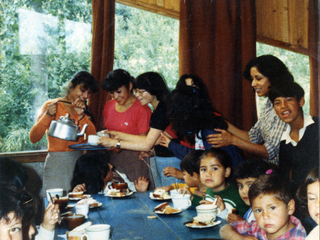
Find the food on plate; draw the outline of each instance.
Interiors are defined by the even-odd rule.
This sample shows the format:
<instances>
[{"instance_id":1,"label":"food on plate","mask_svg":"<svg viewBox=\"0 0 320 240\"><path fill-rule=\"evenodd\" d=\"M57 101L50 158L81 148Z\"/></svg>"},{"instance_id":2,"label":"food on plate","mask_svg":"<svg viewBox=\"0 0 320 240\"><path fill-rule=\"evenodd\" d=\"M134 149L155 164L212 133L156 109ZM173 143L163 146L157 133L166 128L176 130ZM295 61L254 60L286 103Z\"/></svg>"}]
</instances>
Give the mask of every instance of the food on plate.
<instances>
[{"instance_id":1,"label":"food on plate","mask_svg":"<svg viewBox=\"0 0 320 240\"><path fill-rule=\"evenodd\" d=\"M85 228L91 225L91 222L87 222L75 228L71 231L67 231L66 233L67 237L68 240L81 240L81 236L86 232Z\"/></svg>"},{"instance_id":2,"label":"food on plate","mask_svg":"<svg viewBox=\"0 0 320 240\"><path fill-rule=\"evenodd\" d=\"M150 198L165 199L169 199L170 197L170 195L163 189L159 189L157 190L153 193L150 193Z\"/></svg>"},{"instance_id":3,"label":"food on plate","mask_svg":"<svg viewBox=\"0 0 320 240\"><path fill-rule=\"evenodd\" d=\"M213 217L211 215L207 215L203 214L204 215L199 215L193 218L193 223L197 225L197 224L201 225L205 225L204 226L212 223Z\"/></svg>"},{"instance_id":4,"label":"food on plate","mask_svg":"<svg viewBox=\"0 0 320 240\"><path fill-rule=\"evenodd\" d=\"M88 199L83 199L76 203L78 204L76 205L89 204L89 207L92 208L97 207L99 206L99 202L96 200L92 198L86 198Z\"/></svg>"},{"instance_id":5,"label":"food on plate","mask_svg":"<svg viewBox=\"0 0 320 240\"><path fill-rule=\"evenodd\" d=\"M85 195L84 197L83 192L71 192L68 194L69 198L85 198Z\"/></svg>"},{"instance_id":6,"label":"food on plate","mask_svg":"<svg viewBox=\"0 0 320 240\"><path fill-rule=\"evenodd\" d=\"M118 189L110 189L107 193L107 195L112 196L118 196L116 197L126 196L127 192L129 192L128 188L126 192L124 192Z\"/></svg>"},{"instance_id":7,"label":"food on plate","mask_svg":"<svg viewBox=\"0 0 320 240\"><path fill-rule=\"evenodd\" d=\"M176 213L182 211L179 209L172 208L167 202L162 204L161 204L154 209L155 212L160 212L164 214L171 214Z\"/></svg>"}]
</instances>

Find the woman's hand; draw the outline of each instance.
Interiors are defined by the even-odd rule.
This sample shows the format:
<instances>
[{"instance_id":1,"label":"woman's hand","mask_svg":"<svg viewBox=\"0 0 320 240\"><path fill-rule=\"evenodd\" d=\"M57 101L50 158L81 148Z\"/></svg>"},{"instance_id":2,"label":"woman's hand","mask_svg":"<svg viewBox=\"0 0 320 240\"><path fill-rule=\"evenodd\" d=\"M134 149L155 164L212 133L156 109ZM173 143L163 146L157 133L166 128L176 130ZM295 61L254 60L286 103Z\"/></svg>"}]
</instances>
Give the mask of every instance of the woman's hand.
<instances>
[{"instance_id":1,"label":"woman's hand","mask_svg":"<svg viewBox=\"0 0 320 240\"><path fill-rule=\"evenodd\" d=\"M118 140L109 138L105 136L101 136L98 141L97 144L100 144L104 146L105 147L116 147Z\"/></svg>"},{"instance_id":2,"label":"woman's hand","mask_svg":"<svg viewBox=\"0 0 320 240\"><path fill-rule=\"evenodd\" d=\"M72 104L72 105L79 116L82 117L84 113L85 108L86 110L86 106L84 102L84 101L79 98L77 98Z\"/></svg>"},{"instance_id":3,"label":"woman's hand","mask_svg":"<svg viewBox=\"0 0 320 240\"><path fill-rule=\"evenodd\" d=\"M55 227L55 224L58 222L60 213L59 209L59 205L57 204L53 204L50 200L46 209L45 208L44 216L43 220L42 225L43 228L49 231L53 231Z\"/></svg>"},{"instance_id":4,"label":"woman's hand","mask_svg":"<svg viewBox=\"0 0 320 240\"><path fill-rule=\"evenodd\" d=\"M236 221L241 221L246 220L239 215L233 213L229 213L226 218L226 219L228 222L229 223L238 222Z\"/></svg>"},{"instance_id":5,"label":"woman's hand","mask_svg":"<svg viewBox=\"0 0 320 240\"><path fill-rule=\"evenodd\" d=\"M86 187L85 183L81 183L83 184L77 184L79 185L75 186L72 192L86 192L87 190L86 191Z\"/></svg>"},{"instance_id":6,"label":"woman's hand","mask_svg":"<svg viewBox=\"0 0 320 240\"><path fill-rule=\"evenodd\" d=\"M117 139L123 139L121 136L121 132L115 131L111 131L105 130L104 133L108 133L110 137L110 138L115 139L119 140Z\"/></svg>"},{"instance_id":7,"label":"woman's hand","mask_svg":"<svg viewBox=\"0 0 320 240\"><path fill-rule=\"evenodd\" d=\"M153 149L148 152L137 152L139 160L142 160L143 162L144 158L153 157L155 154L154 149Z\"/></svg>"},{"instance_id":8,"label":"woman's hand","mask_svg":"<svg viewBox=\"0 0 320 240\"><path fill-rule=\"evenodd\" d=\"M221 133L212 134L208 135L207 138L207 142L213 146L211 147L219 148L217 147L222 147L232 145L233 143L232 144L233 139L233 135L227 131L226 130L218 129L213 129L216 131Z\"/></svg>"},{"instance_id":9,"label":"woman's hand","mask_svg":"<svg viewBox=\"0 0 320 240\"><path fill-rule=\"evenodd\" d=\"M172 167L166 167L163 171L163 175L167 177L171 176L179 179L183 179L183 172L180 170L176 168Z\"/></svg>"},{"instance_id":10,"label":"woman's hand","mask_svg":"<svg viewBox=\"0 0 320 240\"><path fill-rule=\"evenodd\" d=\"M57 104L58 103L54 102L52 103L51 103L47 105L47 109L46 114L50 116L51 117L55 115L57 111Z\"/></svg>"},{"instance_id":11,"label":"woman's hand","mask_svg":"<svg viewBox=\"0 0 320 240\"><path fill-rule=\"evenodd\" d=\"M167 149L170 142L172 140L164 134L162 132L161 135L158 141L160 145L166 147Z\"/></svg>"}]
</instances>

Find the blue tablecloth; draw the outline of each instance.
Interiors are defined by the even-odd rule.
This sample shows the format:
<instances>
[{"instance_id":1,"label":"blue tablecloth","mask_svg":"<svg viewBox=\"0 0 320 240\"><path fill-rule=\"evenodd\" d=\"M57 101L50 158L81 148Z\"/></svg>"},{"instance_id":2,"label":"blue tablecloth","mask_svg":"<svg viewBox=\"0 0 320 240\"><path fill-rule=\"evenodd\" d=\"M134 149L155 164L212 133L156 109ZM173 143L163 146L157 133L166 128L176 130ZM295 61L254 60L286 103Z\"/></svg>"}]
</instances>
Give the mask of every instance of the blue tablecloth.
<instances>
[{"instance_id":1,"label":"blue tablecloth","mask_svg":"<svg viewBox=\"0 0 320 240\"><path fill-rule=\"evenodd\" d=\"M145 192L143 193L135 193L129 197L121 198L112 198L101 195L93 195L92 197L103 204L100 208L90 209L89 217L88 221L92 221L93 224L104 223L111 225L113 229L112 238L114 240L127 239L162 239L202 239L206 238L217 239L221 239L219 235L219 231L222 226L227 223L224 219L217 218L217 220L222 220L221 224L211 228L197 229L188 228L182 224L191 220L196 216L195 207L191 207L178 214L172 215L159 215L153 212L153 209L158 205L165 201L157 201L149 199L149 192ZM66 229L56 227L56 235L65 233ZM148 218L148 216L156 216L155 220ZM168 200L169 204L173 207L171 200Z\"/></svg>"}]
</instances>

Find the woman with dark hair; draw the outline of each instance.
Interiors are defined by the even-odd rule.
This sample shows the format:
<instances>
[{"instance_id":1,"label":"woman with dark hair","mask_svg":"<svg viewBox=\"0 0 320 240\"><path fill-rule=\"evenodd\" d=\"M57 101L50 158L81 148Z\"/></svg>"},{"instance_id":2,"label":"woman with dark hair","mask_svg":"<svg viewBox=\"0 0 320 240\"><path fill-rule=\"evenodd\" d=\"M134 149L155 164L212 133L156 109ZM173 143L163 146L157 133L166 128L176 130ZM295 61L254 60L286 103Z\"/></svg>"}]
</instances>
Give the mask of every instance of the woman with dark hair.
<instances>
[{"instance_id":1,"label":"woman with dark hair","mask_svg":"<svg viewBox=\"0 0 320 240\"><path fill-rule=\"evenodd\" d=\"M179 141L187 141L197 149L210 149L211 145L206 141L206 137L210 134L217 133L213 130L217 128L222 129L227 129L227 124L221 115L217 114L214 108L208 99L203 97L202 93L198 88L190 86L185 86L180 88L173 90L170 96L168 104L168 111L167 115L171 125L172 130L174 131ZM180 159L184 157L188 152L192 151L192 148L188 148L179 144L174 141L170 141L169 143L165 143L160 139L160 145L166 146ZM242 159L237 149L233 146L223 147L223 149L227 151L232 158L233 162L233 169L242 161Z\"/></svg>"},{"instance_id":2,"label":"woman with dark hair","mask_svg":"<svg viewBox=\"0 0 320 240\"><path fill-rule=\"evenodd\" d=\"M123 149L127 149L137 151L143 151L147 152L151 150L154 146L162 131L164 131L169 124L166 115L167 109L166 102L166 98L169 92L169 91L163 78L159 73L153 72L147 72L140 75L135 79L134 84L135 92L137 97L142 105L150 104L153 108L153 112L150 121L150 129L147 136L142 136L127 134L121 132L111 131L107 131L111 134L112 138L104 137L106 136L101 137L98 143L102 144L106 147L114 147ZM174 155L166 151L164 153L161 148L155 147L156 157L160 155L163 157L170 157ZM158 186L157 182L155 186Z\"/></svg>"},{"instance_id":3,"label":"woman with dark hair","mask_svg":"<svg viewBox=\"0 0 320 240\"><path fill-rule=\"evenodd\" d=\"M207 141L214 147L218 147L234 145L247 152L261 157L266 160L278 165L279 161L279 150L281 137L286 127L286 125L277 115L274 110L272 102L268 99L266 104L262 111L256 124L251 128L249 132L239 129L230 123L228 122L228 129L215 129L220 134L215 134L209 135ZM271 55L264 55L253 59L248 63L243 74L246 79L250 81L252 87L259 97L268 97L270 88L293 82L293 77L283 62L277 58Z\"/></svg>"},{"instance_id":4,"label":"woman with dark hair","mask_svg":"<svg viewBox=\"0 0 320 240\"><path fill-rule=\"evenodd\" d=\"M185 86L190 86L198 88L200 92L200 95L204 97L203 98L209 99L209 98L206 87L201 78L194 74L183 74L179 79L176 85L176 89L179 89L184 87Z\"/></svg>"},{"instance_id":5,"label":"woman with dark hair","mask_svg":"<svg viewBox=\"0 0 320 240\"><path fill-rule=\"evenodd\" d=\"M133 77L126 71L122 69L117 69L109 73L102 83L102 88L111 94L112 99L105 104L103 111L103 123L104 129L111 131L115 131L127 134L146 136L149 130L149 124L151 113L151 109L147 106L143 106L136 97L133 92ZM109 151L110 157L110 163L121 172L126 174L130 181L132 182L142 176L150 179L150 172L148 167L144 162L140 161L136 152L127 150L118 151L120 149L112 148L110 149L114 151Z\"/></svg>"},{"instance_id":6,"label":"woman with dark hair","mask_svg":"<svg viewBox=\"0 0 320 240\"><path fill-rule=\"evenodd\" d=\"M98 84L91 73L84 71L80 71L75 74L69 84L68 92L62 98L52 99L45 102L35 124L30 131L30 139L33 144L40 141L49 128L52 121L56 121L62 116L68 115L81 130L85 124L89 124L85 131L85 135L96 134L96 130L86 111L87 107L85 102L90 98L91 94L98 92ZM79 137L77 141L69 141L47 135L48 143L48 153L45 164L43 183L43 190L60 187L58 188L68 189L72 175L70 174L73 170L77 159L81 154L81 151L74 151L68 147L78 143L82 143L86 140L84 136Z\"/></svg>"}]
</instances>

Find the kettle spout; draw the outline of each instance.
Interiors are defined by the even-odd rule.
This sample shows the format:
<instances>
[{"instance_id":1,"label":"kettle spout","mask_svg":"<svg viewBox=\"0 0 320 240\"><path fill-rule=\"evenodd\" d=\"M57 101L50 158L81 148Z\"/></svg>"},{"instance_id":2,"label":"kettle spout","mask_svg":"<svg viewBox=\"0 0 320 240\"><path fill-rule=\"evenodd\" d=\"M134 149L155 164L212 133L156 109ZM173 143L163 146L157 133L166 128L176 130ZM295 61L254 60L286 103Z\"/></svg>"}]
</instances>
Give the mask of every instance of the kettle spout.
<instances>
[{"instance_id":1,"label":"kettle spout","mask_svg":"<svg viewBox=\"0 0 320 240\"><path fill-rule=\"evenodd\" d=\"M83 136L87 127L88 127L88 126L87 122L86 124L84 124L82 129L80 133L77 133L77 137Z\"/></svg>"}]
</instances>

